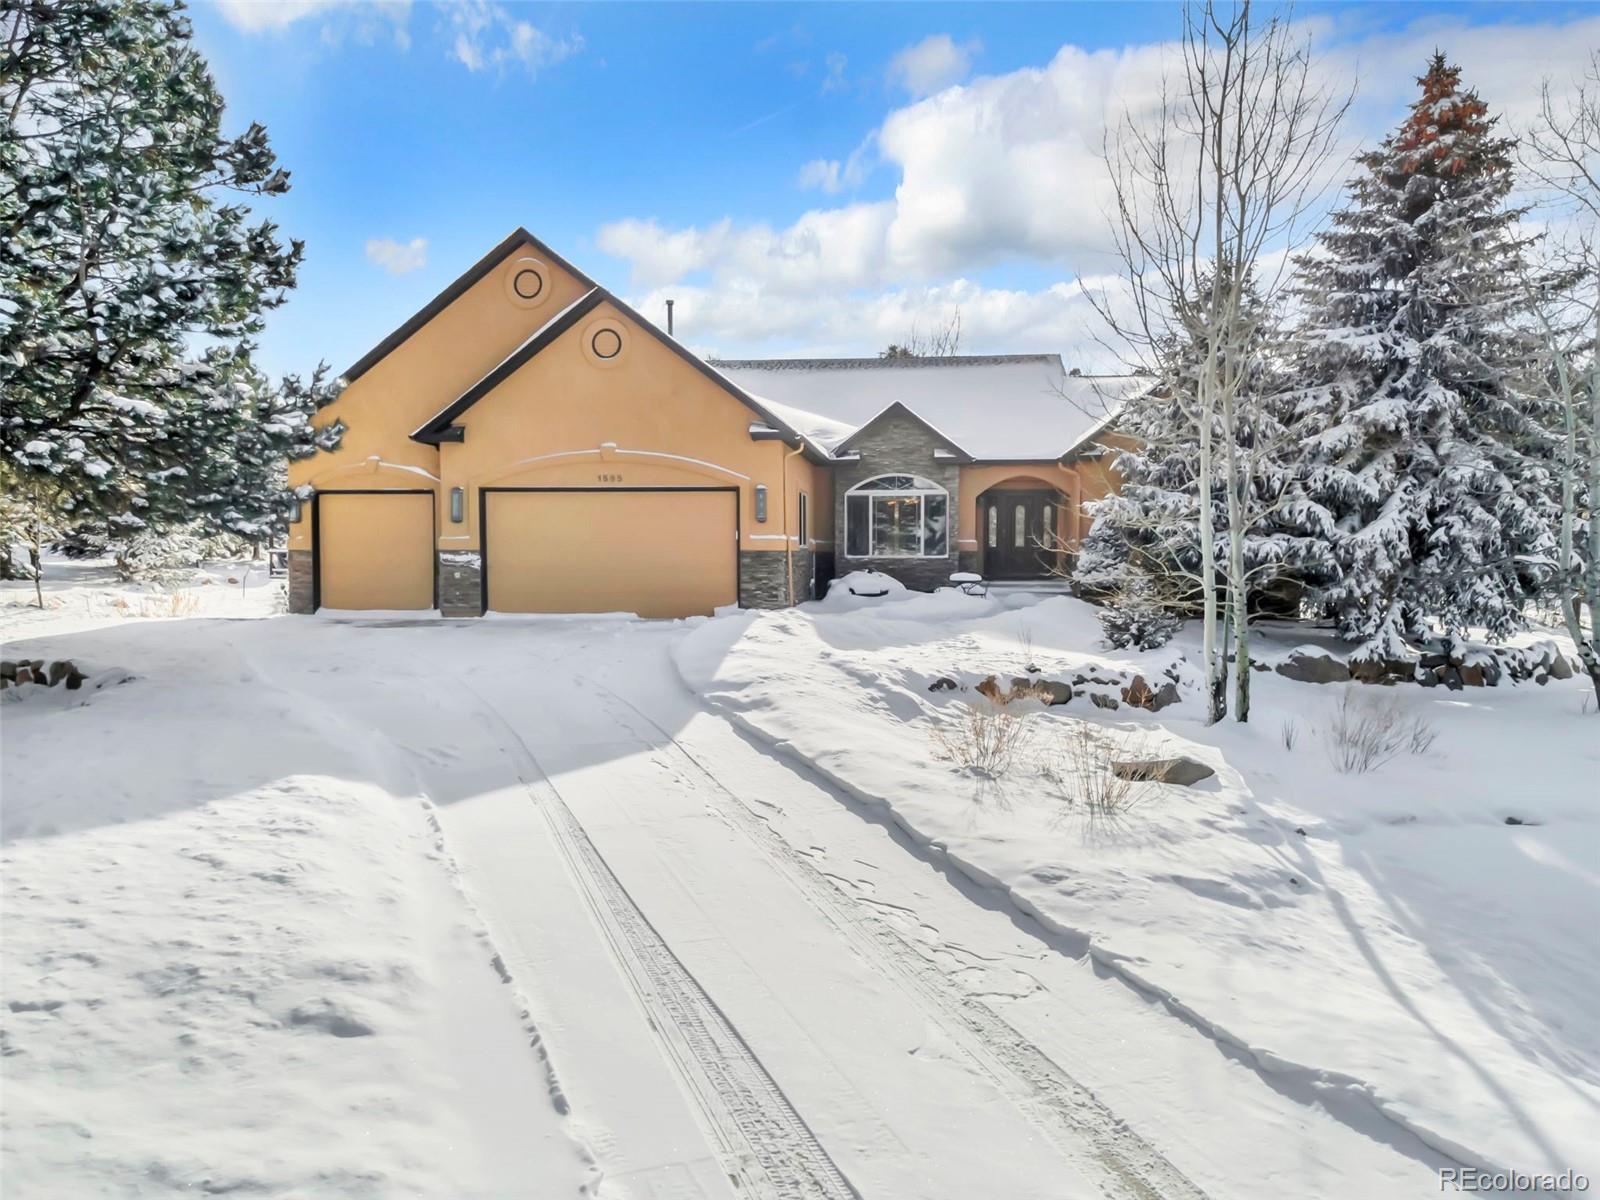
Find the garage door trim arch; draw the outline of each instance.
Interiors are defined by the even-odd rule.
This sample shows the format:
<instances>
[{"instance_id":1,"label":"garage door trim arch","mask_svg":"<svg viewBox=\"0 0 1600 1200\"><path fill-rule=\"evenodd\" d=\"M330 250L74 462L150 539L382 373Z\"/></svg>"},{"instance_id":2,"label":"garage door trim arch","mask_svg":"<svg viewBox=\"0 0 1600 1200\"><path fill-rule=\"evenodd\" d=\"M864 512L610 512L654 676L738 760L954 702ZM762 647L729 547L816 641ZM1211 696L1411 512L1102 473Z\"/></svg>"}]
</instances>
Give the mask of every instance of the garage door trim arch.
<instances>
[{"instance_id":1,"label":"garage door trim arch","mask_svg":"<svg viewBox=\"0 0 1600 1200\"><path fill-rule=\"evenodd\" d=\"M312 542L312 613L322 608L322 557L323 553L322 520L323 509L322 500L325 496L352 495L427 495L430 499L430 541L435 543L438 535L438 500L436 490L429 488L395 488L333 489L317 489L311 498L310 510ZM438 590L438 557L434 553L432 566L433 580L433 602L437 604Z\"/></svg>"},{"instance_id":2,"label":"garage door trim arch","mask_svg":"<svg viewBox=\"0 0 1600 1200\"><path fill-rule=\"evenodd\" d=\"M489 581L492 563L489 541L488 498L491 493L580 493L597 494L628 493L718 493L731 494L734 502L734 527L731 551L734 557L735 603L742 607L742 581L739 566L739 553L742 546L742 505L739 487L702 485L692 486L655 485L651 486L568 486L507 486L479 487L478 492L478 521L480 564L480 616L489 611Z\"/></svg>"}]
</instances>

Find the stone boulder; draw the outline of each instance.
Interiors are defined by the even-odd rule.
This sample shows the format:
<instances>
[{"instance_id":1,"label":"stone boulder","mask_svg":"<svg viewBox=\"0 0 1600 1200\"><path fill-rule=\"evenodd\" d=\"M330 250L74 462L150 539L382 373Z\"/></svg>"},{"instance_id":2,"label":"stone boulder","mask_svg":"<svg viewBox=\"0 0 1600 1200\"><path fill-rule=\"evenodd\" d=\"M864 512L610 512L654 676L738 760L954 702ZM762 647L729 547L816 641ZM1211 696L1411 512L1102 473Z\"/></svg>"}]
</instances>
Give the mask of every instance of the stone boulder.
<instances>
[{"instance_id":1,"label":"stone boulder","mask_svg":"<svg viewBox=\"0 0 1600 1200\"><path fill-rule=\"evenodd\" d=\"M1187 756L1150 760L1116 761L1111 763L1112 773L1119 778L1135 781L1153 781L1185 786L1190 786L1214 775L1214 769L1207 765Z\"/></svg>"},{"instance_id":2,"label":"stone boulder","mask_svg":"<svg viewBox=\"0 0 1600 1200\"><path fill-rule=\"evenodd\" d=\"M1549 667L1549 677L1558 680L1564 680L1572 678L1574 673L1572 666L1568 660L1563 654L1555 653L1552 657Z\"/></svg>"},{"instance_id":3,"label":"stone boulder","mask_svg":"<svg viewBox=\"0 0 1600 1200\"><path fill-rule=\"evenodd\" d=\"M1008 695L1002 691L995 676L990 675L976 685L975 690L994 703L1003 704L1009 699Z\"/></svg>"},{"instance_id":4,"label":"stone boulder","mask_svg":"<svg viewBox=\"0 0 1600 1200\"><path fill-rule=\"evenodd\" d=\"M947 676L941 676L933 681L928 687L928 692L951 691L956 690L959 686L956 680Z\"/></svg>"},{"instance_id":5,"label":"stone boulder","mask_svg":"<svg viewBox=\"0 0 1600 1200\"><path fill-rule=\"evenodd\" d=\"M1177 702L1180 698L1176 683L1169 682L1163 683L1159 690L1152 688L1142 675L1137 675L1121 692L1123 702L1133 707L1155 712Z\"/></svg>"},{"instance_id":6,"label":"stone boulder","mask_svg":"<svg viewBox=\"0 0 1600 1200\"><path fill-rule=\"evenodd\" d=\"M1396 682L1413 680L1416 676L1416 664L1409 660L1401 659L1386 659L1384 660L1360 660L1349 664L1350 677L1359 682L1373 684L1391 684Z\"/></svg>"},{"instance_id":7,"label":"stone boulder","mask_svg":"<svg viewBox=\"0 0 1600 1200\"><path fill-rule=\"evenodd\" d=\"M1351 677L1351 669L1343 662L1329 655L1296 651L1275 667L1276 673L1292 680L1317 684L1348 682Z\"/></svg>"},{"instance_id":8,"label":"stone boulder","mask_svg":"<svg viewBox=\"0 0 1600 1200\"><path fill-rule=\"evenodd\" d=\"M1109 710L1116 710L1120 708L1120 703L1116 698L1099 693L1090 693L1090 700L1098 708Z\"/></svg>"},{"instance_id":9,"label":"stone boulder","mask_svg":"<svg viewBox=\"0 0 1600 1200\"><path fill-rule=\"evenodd\" d=\"M1064 682L1044 680L1039 680L1033 686L1033 694L1048 706L1064 705L1072 699L1074 694L1070 685Z\"/></svg>"}]
</instances>

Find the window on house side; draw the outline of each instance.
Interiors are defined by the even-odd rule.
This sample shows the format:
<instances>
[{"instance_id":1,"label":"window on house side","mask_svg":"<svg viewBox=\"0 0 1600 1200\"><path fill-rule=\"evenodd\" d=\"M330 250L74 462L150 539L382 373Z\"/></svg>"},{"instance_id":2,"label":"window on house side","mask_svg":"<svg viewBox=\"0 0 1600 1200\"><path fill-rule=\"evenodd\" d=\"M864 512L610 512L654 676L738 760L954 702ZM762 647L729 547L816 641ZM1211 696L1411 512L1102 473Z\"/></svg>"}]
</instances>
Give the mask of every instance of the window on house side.
<instances>
[{"instance_id":1,"label":"window on house side","mask_svg":"<svg viewBox=\"0 0 1600 1200\"><path fill-rule=\"evenodd\" d=\"M847 492L845 510L846 527L845 536L846 556L900 558L947 556L949 498L944 489L924 478L907 475L884 475L862 482Z\"/></svg>"}]
</instances>

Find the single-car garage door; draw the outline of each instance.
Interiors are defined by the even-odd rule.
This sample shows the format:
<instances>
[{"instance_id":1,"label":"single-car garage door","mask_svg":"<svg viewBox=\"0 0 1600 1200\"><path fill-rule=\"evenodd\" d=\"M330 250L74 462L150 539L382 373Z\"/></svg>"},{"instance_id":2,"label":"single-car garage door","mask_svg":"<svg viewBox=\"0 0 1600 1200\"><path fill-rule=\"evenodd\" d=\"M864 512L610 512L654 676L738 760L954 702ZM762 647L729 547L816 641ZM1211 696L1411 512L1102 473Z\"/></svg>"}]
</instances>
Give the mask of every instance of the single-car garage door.
<instances>
[{"instance_id":1,"label":"single-car garage door","mask_svg":"<svg viewBox=\"0 0 1600 1200\"><path fill-rule=\"evenodd\" d=\"M323 608L363 610L425 610L434 607L434 533L432 492L389 492L320 492L316 499L319 602Z\"/></svg>"},{"instance_id":2,"label":"single-car garage door","mask_svg":"<svg viewBox=\"0 0 1600 1200\"><path fill-rule=\"evenodd\" d=\"M604 490L510 490L485 492L485 564L489 609L502 612L631 612L647 617L678 617L703 614L737 601L737 491L728 489Z\"/></svg>"}]
</instances>

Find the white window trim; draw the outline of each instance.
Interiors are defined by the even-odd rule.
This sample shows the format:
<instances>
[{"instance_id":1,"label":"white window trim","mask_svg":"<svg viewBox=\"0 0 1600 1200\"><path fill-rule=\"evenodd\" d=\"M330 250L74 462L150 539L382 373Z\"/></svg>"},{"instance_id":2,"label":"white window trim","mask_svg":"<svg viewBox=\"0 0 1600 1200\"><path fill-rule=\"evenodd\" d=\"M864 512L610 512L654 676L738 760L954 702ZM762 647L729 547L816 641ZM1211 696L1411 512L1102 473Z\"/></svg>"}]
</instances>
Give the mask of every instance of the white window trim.
<instances>
[{"instance_id":1,"label":"white window trim","mask_svg":"<svg viewBox=\"0 0 1600 1200\"><path fill-rule=\"evenodd\" d=\"M880 479L897 475L905 475L914 479L918 477L908 472L886 472L862 481L847 490L843 515L845 527L843 541L845 557L857 560L880 559L912 560L919 559L944 559L949 557L951 507L948 491L935 484L927 488L888 489L873 489L868 486ZM929 555L926 551L927 523L925 514L920 524L918 553L913 554L873 554L875 527L875 509L870 500L877 498L933 497L943 497L946 505L946 553ZM861 494L868 498L867 551L866 555L852 555L849 551L849 496Z\"/></svg>"}]
</instances>

